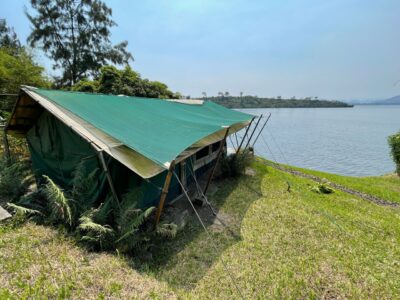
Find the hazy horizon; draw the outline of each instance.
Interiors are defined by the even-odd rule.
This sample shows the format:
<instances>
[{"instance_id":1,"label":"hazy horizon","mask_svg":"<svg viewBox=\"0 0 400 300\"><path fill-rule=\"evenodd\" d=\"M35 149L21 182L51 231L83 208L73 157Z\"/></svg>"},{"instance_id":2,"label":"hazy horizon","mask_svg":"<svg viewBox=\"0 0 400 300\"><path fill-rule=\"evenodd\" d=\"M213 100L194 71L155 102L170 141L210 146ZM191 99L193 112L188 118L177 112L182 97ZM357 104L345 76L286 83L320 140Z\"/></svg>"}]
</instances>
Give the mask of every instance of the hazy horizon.
<instances>
[{"instance_id":1,"label":"hazy horizon","mask_svg":"<svg viewBox=\"0 0 400 300\"><path fill-rule=\"evenodd\" d=\"M127 39L129 43L129 48L135 59L131 66L146 78L166 83L171 89L197 98L205 91L209 96L228 91L232 95L256 95L260 97L275 97L279 95L286 98L318 97L322 99L352 100L365 99L386 99L400 94L400 40L398 35L400 2L392 0L368 2L358 0L318 1L250 1L158 1L152 0L141 2L123 0L118 2L110 1L106 3L113 9L113 18L119 26L112 29L112 41L116 43ZM30 32L28 20L24 14L24 6L30 7L28 0L0 2L0 18L5 18L9 26L13 27L24 45ZM39 62L52 74L51 61L39 51L35 51Z\"/></svg>"}]
</instances>

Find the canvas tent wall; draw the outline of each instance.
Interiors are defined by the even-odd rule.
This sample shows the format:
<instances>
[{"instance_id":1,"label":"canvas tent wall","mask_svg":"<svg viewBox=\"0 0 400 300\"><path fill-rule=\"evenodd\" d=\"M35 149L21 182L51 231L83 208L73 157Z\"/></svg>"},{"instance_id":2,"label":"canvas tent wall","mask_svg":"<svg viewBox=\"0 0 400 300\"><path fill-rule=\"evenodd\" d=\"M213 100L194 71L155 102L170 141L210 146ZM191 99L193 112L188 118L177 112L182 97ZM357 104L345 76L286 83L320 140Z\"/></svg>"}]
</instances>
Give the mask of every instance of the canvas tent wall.
<instances>
[{"instance_id":1,"label":"canvas tent wall","mask_svg":"<svg viewBox=\"0 0 400 300\"><path fill-rule=\"evenodd\" d=\"M64 188L71 188L73 172L80 163L84 165L85 172L89 173L98 168L97 183L93 190L93 197L99 197L107 192L108 186L97 153L105 153L106 160L118 194L121 195L131 189L136 187L141 195L143 206L155 205L164 181L166 172L172 160L178 163L174 170L178 173L183 169L179 162L186 162L186 168L191 167L191 162L188 158L205 146L220 141L228 128L230 133L234 133L248 124L252 116L239 112L230 110L210 102L194 101L189 102L94 94L66 92L25 87L21 92L11 117L6 127L6 132L19 136L26 136L30 147L33 165L38 175L47 174ZM174 179L171 185L169 197L180 191Z\"/></svg>"}]
</instances>

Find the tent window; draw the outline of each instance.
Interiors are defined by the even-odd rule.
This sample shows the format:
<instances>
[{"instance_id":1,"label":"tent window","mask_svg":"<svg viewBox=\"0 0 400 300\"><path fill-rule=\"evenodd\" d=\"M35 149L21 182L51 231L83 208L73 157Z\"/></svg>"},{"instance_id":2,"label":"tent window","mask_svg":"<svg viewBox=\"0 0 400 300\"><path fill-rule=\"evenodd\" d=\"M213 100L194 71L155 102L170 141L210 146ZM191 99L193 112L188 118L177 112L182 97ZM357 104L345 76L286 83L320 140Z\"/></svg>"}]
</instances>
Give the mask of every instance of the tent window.
<instances>
[{"instance_id":1,"label":"tent window","mask_svg":"<svg viewBox=\"0 0 400 300\"><path fill-rule=\"evenodd\" d=\"M217 142L213 144L212 145L212 152L215 152L219 150L220 144L222 142Z\"/></svg>"},{"instance_id":2,"label":"tent window","mask_svg":"<svg viewBox=\"0 0 400 300\"><path fill-rule=\"evenodd\" d=\"M209 152L209 148L208 146L201 149L201 150L196 153L196 160L198 160L204 157L208 156Z\"/></svg>"}]
</instances>

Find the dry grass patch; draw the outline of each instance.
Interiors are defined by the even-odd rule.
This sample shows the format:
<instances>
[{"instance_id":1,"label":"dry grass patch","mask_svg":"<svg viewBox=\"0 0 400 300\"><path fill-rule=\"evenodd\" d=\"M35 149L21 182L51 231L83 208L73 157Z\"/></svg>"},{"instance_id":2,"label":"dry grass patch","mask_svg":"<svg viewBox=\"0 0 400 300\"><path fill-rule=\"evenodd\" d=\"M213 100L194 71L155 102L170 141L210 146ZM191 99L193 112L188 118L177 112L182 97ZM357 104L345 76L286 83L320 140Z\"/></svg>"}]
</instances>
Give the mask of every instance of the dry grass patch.
<instances>
[{"instance_id":1,"label":"dry grass patch","mask_svg":"<svg viewBox=\"0 0 400 300\"><path fill-rule=\"evenodd\" d=\"M0 232L0 294L0 298L13 298L17 299L26 297L41 298L78 298L93 299L110 298L171 299L176 299L175 295L166 285L135 271L122 259L116 255L103 253L90 253L75 245L71 240L55 230L45 227L28 223L20 228Z\"/></svg>"}]
</instances>

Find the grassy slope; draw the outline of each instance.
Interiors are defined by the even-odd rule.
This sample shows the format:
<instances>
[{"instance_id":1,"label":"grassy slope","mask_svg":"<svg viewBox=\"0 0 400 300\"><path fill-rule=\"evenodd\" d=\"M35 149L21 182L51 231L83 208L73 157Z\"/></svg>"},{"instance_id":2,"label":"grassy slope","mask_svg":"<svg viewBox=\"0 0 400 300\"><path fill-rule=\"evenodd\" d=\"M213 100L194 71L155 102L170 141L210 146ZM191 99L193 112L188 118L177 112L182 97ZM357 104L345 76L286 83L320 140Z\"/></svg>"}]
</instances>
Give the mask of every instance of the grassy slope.
<instances>
[{"instance_id":1,"label":"grassy slope","mask_svg":"<svg viewBox=\"0 0 400 300\"><path fill-rule=\"evenodd\" d=\"M258 174L254 177L246 176L239 180L228 180L222 183L220 189L209 199L219 208L219 214L225 223L230 225L231 233L203 211L202 214L217 245L215 250L194 218L190 219L188 226L174 240L156 244L153 253L153 259L146 262L123 259L114 255L89 253L52 229L29 224L17 229L0 229L0 298L8 293L19 295L55 295L64 294L76 297L95 298L99 296L165 298L179 296L183 298L202 298L237 299L238 295L224 270L222 263L224 261L246 298L264 298L269 295L275 298L325 297L378 298L395 298L400 292L400 225L400 210L382 207L340 192L330 195L321 195L311 192L309 185L314 183L306 179L291 177L293 193L286 192L286 174L259 164L253 164Z\"/></svg>"},{"instance_id":2,"label":"grassy slope","mask_svg":"<svg viewBox=\"0 0 400 300\"><path fill-rule=\"evenodd\" d=\"M290 167L296 170L302 171L304 173L314 175L345 186L365 193L373 195L392 202L400 202L400 178L394 174L382 176L370 177L350 177L344 176L306 169L295 167Z\"/></svg>"}]
</instances>

